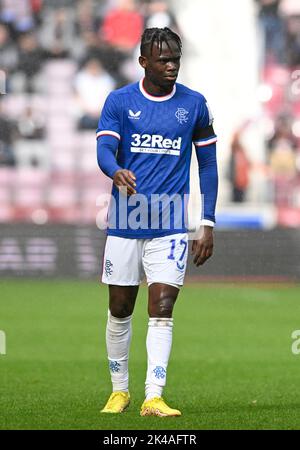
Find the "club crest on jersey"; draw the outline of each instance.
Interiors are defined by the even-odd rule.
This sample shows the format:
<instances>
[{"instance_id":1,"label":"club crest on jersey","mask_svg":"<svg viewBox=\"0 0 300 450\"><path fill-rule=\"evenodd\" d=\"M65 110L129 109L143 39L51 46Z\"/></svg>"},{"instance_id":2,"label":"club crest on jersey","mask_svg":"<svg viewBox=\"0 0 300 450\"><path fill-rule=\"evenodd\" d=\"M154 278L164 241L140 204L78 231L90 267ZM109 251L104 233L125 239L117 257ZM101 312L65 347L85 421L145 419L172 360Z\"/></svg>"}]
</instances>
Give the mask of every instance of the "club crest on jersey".
<instances>
[{"instance_id":1,"label":"club crest on jersey","mask_svg":"<svg viewBox=\"0 0 300 450\"><path fill-rule=\"evenodd\" d=\"M188 111L183 108L178 107L176 112L175 115L177 119L180 124L186 123L188 121L188 117L189 111Z\"/></svg>"},{"instance_id":2,"label":"club crest on jersey","mask_svg":"<svg viewBox=\"0 0 300 450\"><path fill-rule=\"evenodd\" d=\"M129 112L128 118L130 119L137 120L139 120L140 119L141 111L138 111L134 113L130 108L128 112Z\"/></svg>"}]
</instances>

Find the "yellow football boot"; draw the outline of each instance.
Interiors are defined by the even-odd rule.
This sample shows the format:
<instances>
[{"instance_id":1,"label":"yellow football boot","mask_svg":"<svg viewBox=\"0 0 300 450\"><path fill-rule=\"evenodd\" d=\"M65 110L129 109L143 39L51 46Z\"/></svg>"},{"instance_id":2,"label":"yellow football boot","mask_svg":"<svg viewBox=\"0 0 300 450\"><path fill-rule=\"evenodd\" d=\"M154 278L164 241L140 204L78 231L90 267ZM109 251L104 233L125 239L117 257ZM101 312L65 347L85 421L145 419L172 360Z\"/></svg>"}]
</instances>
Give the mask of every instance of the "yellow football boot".
<instances>
[{"instance_id":1,"label":"yellow football boot","mask_svg":"<svg viewBox=\"0 0 300 450\"><path fill-rule=\"evenodd\" d=\"M101 413L121 413L129 406L130 402L130 396L129 392L116 391L111 394L105 406L101 411Z\"/></svg>"},{"instance_id":2,"label":"yellow football boot","mask_svg":"<svg viewBox=\"0 0 300 450\"><path fill-rule=\"evenodd\" d=\"M164 417L181 416L181 412L178 410L170 408L161 397L155 397L149 400L145 400L141 408L140 415L143 416L155 416Z\"/></svg>"}]
</instances>

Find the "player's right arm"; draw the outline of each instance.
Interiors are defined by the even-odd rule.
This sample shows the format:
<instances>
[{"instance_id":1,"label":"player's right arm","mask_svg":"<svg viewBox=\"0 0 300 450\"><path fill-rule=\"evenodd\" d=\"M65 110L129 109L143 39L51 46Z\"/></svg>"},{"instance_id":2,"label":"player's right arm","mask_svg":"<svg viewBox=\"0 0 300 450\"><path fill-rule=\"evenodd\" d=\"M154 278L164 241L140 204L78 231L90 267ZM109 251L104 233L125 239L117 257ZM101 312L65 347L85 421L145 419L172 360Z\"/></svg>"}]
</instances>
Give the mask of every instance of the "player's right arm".
<instances>
[{"instance_id":1,"label":"player's right arm","mask_svg":"<svg viewBox=\"0 0 300 450\"><path fill-rule=\"evenodd\" d=\"M112 179L114 183L119 189L126 187L128 195L135 194L135 176L133 172L129 170L121 168L118 164L116 156L121 138L120 132L121 128L120 121L120 115L112 94L110 94L106 101L101 114L97 131L97 158L99 167L106 175Z\"/></svg>"}]
</instances>

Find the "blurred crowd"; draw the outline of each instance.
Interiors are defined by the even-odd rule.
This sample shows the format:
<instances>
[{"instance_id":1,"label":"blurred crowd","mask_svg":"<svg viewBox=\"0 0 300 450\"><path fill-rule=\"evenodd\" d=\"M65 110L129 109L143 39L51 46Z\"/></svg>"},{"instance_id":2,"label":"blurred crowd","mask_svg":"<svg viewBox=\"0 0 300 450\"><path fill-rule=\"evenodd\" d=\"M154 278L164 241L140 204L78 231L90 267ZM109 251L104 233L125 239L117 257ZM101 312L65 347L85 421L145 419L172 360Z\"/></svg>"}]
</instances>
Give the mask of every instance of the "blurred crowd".
<instances>
[{"instance_id":1,"label":"blurred crowd","mask_svg":"<svg viewBox=\"0 0 300 450\"><path fill-rule=\"evenodd\" d=\"M46 93L48 81L44 74L46 63L57 60L68 60L75 64L75 74L73 78L73 90L76 101L77 121L77 130L95 130L101 109L105 99L110 91L127 83L138 79L141 74L136 63L140 38L144 27L165 26L171 27L174 31L178 31L176 20L166 1L161 0L0 0L0 89L2 94L24 95L27 99L37 94L42 95ZM29 102L19 118L12 121L7 118L0 104L0 165L16 165L13 142L19 138L34 141L42 138L45 134L45 120Z\"/></svg>"},{"instance_id":2,"label":"blurred crowd","mask_svg":"<svg viewBox=\"0 0 300 450\"><path fill-rule=\"evenodd\" d=\"M243 141L244 128L242 124L234 133L231 144L231 152L228 175L231 185L231 201L240 203L247 200L251 183L251 175L255 170L264 172L265 179L268 184L266 198L273 201L277 206L300 206L300 201L294 199L300 195L300 89L295 89L297 77L300 79L300 30L300 0L254 0L257 8L257 22L261 44L260 91L264 126L265 150L265 165L256 165L252 160Z\"/></svg>"},{"instance_id":3,"label":"blurred crowd","mask_svg":"<svg viewBox=\"0 0 300 450\"><path fill-rule=\"evenodd\" d=\"M117 85L123 85L136 75L130 72L126 63L130 62L138 44L144 27L159 26L169 26L176 31L177 27L175 17L169 10L167 3L162 0L64 0L59 1L41 0L0 0L0 67L7 75L7 92L21 91L32 92L41 88L36 80L45 61L54 58L70 58L76 62L80 68L92 73L96 71L95 63L92 68L88 64L90 60L98 60L97 72L107 72L114 80Z\"/></svg>"},{"instance_id":4,"label":"blurred crowd","mask_svg":"<svg viewBox=\"0 0 300 450\"><path fill-rule=\"evenodd\" d=\"M292 67L296 66L300 64L300 4L299 0L255 0L258 7L258 15L259 23L263 35L264 43L265 57L267 62L275 62Z\"/></svg>"}]
</instances>

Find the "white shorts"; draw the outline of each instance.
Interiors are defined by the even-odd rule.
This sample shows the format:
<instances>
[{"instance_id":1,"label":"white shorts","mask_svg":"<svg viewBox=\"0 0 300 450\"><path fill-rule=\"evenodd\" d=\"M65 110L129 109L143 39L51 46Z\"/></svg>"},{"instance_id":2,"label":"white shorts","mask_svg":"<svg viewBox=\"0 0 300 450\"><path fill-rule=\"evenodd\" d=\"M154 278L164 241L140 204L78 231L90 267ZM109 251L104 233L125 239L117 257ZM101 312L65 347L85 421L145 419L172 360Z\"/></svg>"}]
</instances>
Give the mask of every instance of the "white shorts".
<instances>
[{"instance_id":1,"label":"white shorts","mask_svg":"<svg viewBox=\"0 0 300 450\"><path fill-rule=\"evenodd\" d=\"M147 284L158 283L163 283L172 285L178 288L183 285L187 262L188 248L188 236L186 232L172 235L150 239L134 239L111 236L107 236L103 262L102 282L106 284L125 286L130 286L139 285L143 280L146 275Z\"/></svg>"}]
</instances>

